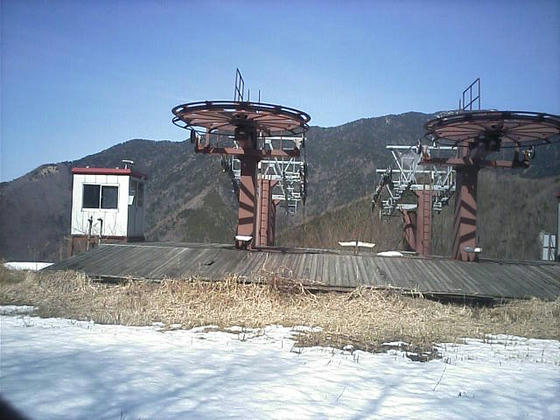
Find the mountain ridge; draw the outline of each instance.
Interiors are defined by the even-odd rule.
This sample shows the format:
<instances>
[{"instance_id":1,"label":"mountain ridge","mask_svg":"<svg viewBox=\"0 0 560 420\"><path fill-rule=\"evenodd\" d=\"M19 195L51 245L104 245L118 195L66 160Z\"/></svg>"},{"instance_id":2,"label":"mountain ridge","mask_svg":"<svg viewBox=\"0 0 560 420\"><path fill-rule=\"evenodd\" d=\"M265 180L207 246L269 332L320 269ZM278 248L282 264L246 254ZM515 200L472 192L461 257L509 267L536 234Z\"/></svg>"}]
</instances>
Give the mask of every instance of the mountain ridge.
<instances>
[{"instance_id":1,"label":"mountain ridge","mask_svg":"<svg viewBox=\"0 0 560 420\"><path fill-rule=\"evenodd\" d=\"M98 152L73 161L45 164L11 181L0 183L0 257L11 259L61 259L65 253L64 238L69 232L70 216L71 166L118 167L123 159L135 160L135 169L149 176L146 191L146 236L148 240L188 241L195 242L231 242L235 228L237 207L230 178L222 172L219 159L195 154L189 141L176 142L169 140L131 139ZM389 144L412 145L424 134L423 124L434 115L411 111L405 113L359 119L336 127L310 127L304 151L309 167L307 204L305 210L307 217L321 214L372 193L376 183L375 169L388 167L392 162L389 151L384 147ZM524 177L542 177L560 173L560 147L549 147L550 152L538 153L536 169L520 171ZM303 212L290 220L279 210L279 229L303 221Z\"/></svg>"}]
</instances>

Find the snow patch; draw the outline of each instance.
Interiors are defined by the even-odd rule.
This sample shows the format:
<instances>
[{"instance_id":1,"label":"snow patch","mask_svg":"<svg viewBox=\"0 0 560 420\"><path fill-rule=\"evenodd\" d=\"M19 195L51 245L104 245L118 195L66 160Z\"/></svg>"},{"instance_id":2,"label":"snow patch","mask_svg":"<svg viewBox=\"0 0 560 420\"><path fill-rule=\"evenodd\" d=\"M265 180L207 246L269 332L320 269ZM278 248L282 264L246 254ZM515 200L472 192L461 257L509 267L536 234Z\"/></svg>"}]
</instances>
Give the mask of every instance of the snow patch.
<instances>
[{"instance_id":1,"label":"snow patch","mask_svg":"<svg viewBox=\"0 0 560 420\"><path fill-rule=\"evenodd\" d=\"M410 361L404 352L395 349L379 354L319 347L293 349L295 329L276 325L254 330L234 327L235 334L204 327L188 330L165 330L158 326L130 327L64 319L44 319L25 315L11 316L1 315L0 320L2 335L2 356L0 360L0 380L3 398L28 417L45 419L68 418L236 418L424 418L437 419L460 418L560 418L560 342L509 336L488 336L482 340L466 339L464 344L439 344L442 359L421 363ZM253 335L251 340L242 340L243 333Z\"/></svg>"},{"instance_id":2,"label":"snow patch","mask_svg":"<svg viewBox=\"0 0 560 420\"><path fill-rule=\"evenodd\" d=\"M7 269L14 270L21 270L38 271L50 266L54 263L46 262L7 262L3 264Z\"/></svg>"},{"instance_id":3,"label":"snow patch","mask_svg":"<svg viewBox=\"0 0 560 420\"><path fill-rule=\"evenodd\" d=\"M11 315L24 314L28 314L34 311L35 307L31 306L26 306L18 305L20 306L12 305L0 305L0 315Z\"/></svg>"},{"instance_id":4,"label":"snow patch","mask_svg":"<svg viewBox=\"0 0 560 420\"><path fill-rule=\"evenodd\" d=\"M397 251L383 251L377 253L377 256L394 257L402 257L403 255L401 252Z\"/></svg>"},{"instance_id":5,"label":"snow patch","mask_svg":"<svg viewBox=\"0 0 560 420\"><path fill-rule=\"evenodd\" d=\"M394 341L392 342L388 342L382 343L382 346L393 347L404 347L409 345L410 344L403 341Z\"/></svg>"}]
</instances>

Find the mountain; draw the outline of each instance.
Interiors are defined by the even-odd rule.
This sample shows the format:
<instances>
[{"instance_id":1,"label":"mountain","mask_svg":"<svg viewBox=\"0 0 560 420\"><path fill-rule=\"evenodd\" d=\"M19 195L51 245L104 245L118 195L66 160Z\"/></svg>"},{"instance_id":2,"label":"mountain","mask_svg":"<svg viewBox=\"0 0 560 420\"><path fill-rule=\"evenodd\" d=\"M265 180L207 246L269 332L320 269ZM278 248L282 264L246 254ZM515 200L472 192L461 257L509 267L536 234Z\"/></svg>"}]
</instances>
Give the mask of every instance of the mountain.
<instances>
[{"instance_id":1,"label":"mountain","mask_svg":"<svg viewBox=\"0 0 560 420\"><path fill-rule=\"evenodd\" d=\"M311 214L319 214L326 210L346 203L373 191L376 168L384 168L391 164L391 154L385 147L390 144L405 145L413 145L423 134L423 125L429 119L430 115L414 112L404 114L362 119L333 128L312 127L308 134L306 156L309 168L309 198L306 210Z\"/></svg>"},{"instance_id":2,"label":"mountain","mask_svg":"<svg viewBox=\"0 0 560 420\"><path fill-rule=\"evenodd\" d=\"M13 181L0 184L0 257L7 259L42 260L61 259L65 253L63 246L63 236L65 232L69 232L71 187L70 163L60 163L44 165Z\"/></svg>"},{"instance_id":3,"label":"mountain","mask_svg":"<svg viewBox=\"0 0 560 420\"><path fill-rule=\"evenodd\" d=\"M0 257L7 259L33 259L56 260L66 255L64 238L70 231L71 166L118 167L123 159L131 159L136 162L135 169L148 175L149 179L146 190L146 236L148 240L210 242L232 242L236 220L236 202L229 177L223 173L218 158L194 154L191 143L183 142L141 140L135 139L114 146L98 153L75 161L44 165L15 180L0 184ZM376 184L375 170L392 164L390 154L384 147L389 144L413 145L423 134L423 125L432 115L414 112L362 119L339 126L327 128L310 127L304 152L309 166L308 195L305 211L294 218L288 218L279 210L279 231L371 194ZM538 149L534 164L530 169L514 171L520 176L538 178L560 174L560 147L556 145ZM525 197L526 205L530 205L532 197Z\"/></svg>"}]
</instances>

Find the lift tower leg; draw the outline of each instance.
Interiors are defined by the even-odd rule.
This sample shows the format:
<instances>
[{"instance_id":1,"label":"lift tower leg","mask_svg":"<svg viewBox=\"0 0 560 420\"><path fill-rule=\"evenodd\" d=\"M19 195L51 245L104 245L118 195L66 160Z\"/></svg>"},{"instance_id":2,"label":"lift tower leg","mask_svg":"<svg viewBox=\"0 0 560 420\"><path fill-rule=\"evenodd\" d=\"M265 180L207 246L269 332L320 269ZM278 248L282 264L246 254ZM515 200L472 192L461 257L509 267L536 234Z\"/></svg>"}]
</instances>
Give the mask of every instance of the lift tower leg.
<instances>
[{"instance_id":1,"label":"lift tower leg","mask_svg":"<svg viewBox=\"0 0 560 420\"><path fill-rule=\"evenodd\" d=\"M464 261L474 261L476 255L472 251L476 246L476 230L477 208L477 185L478 173L481 167L474 165L469 165L457 168L457 186L453 240L453 248L452 250L454 259ZM471 248L471 252L464 251L466 247Z\"/></svg>"},{"instance_id":2,"label":"lift tower leg","mask_svg":"<svg viewBox=\"0 0 560 420\"><path fill-rule=\"evenodd\" d=\"M246 156L241 159L241 173L239 189L239 203L237 233L236 248L251 248L256 238L255 224L256 222L256 180L257 158ZM239 237L251 237L251 240L247 241L239 240Z\"/></svg>"},{"instance_id":3,"label":"lift tower leg","mask_svg":"<svg viewBox=\"0 0 560 420\"><path fill-rule=\"evenodd\" d=\"M257 209L257 230L258 232L256 245L257 247L270 246L274 246L275 234L276 205L272 199L272 190L277 181L273 181L259 177L258 181L259 191L258 196L258 200L260 204Z\"/></svg>"},{"instance_id":4,"label":"lift tower leg","mask_svg":"<svg viewBox=\"0 0 560 420\"><path fill-rule=\"evenodd\" d=\"M415 192L418 198L417 224L416 247L417 253L425 257L429 257L431 254L431 233L432 211L432 189L426 188Z\"/></svg>"},{"instance_id":5,"label":"lift tower leg","mask_svg":"<svg viewBox=\"0 0 560 420\"><path fill-rule=\"evenodd\" d=\"M417 217L416 211L405 210L401 210L403 220L404 232L404 247L406 251L416 251L416 221Z\"/></svg>"}]
</instances>

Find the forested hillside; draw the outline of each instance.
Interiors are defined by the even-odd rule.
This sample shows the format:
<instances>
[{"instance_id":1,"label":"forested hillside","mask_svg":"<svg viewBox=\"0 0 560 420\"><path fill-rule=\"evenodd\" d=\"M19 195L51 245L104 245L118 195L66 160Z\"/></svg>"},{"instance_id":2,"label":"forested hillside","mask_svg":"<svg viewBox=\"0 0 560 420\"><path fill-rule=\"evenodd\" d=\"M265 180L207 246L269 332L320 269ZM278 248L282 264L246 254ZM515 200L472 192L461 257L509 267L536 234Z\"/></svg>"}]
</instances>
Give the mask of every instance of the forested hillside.
<instances>
[{"instance_id":1,"label":"forested hillside","mask_svg":"<svg viewBox=\"0 0 560 420\"><path fill-rule=\"evenodd\" d=\"M539 232L556 232L557 214L557 203L555 195L560 189L560 176L533 179L525 178L500 170L488 170L480 171L478 194L478 226L477 231L478 243L483 249L483 257L507 259L538 259L540 250L539 245ZM390 218L380 218L378 211L371 211L371 196L366 196L349 204L308 219L305 223L293 226L283 231L278 239L279 243L285 246L302 246L324 248L338 248L338 241L360 240L376 243L375 251L402 249L403 243L402 220L398 211ZM454 214L454 197L440 214L433 213L432 254L437 255L449 256L451 252Z\"/></svg>"},{"instance_id":2,"label":"forested hillside","mask_svg":"<svg viewBox=\"0 0 560 420\"><path fill-rule=\"evenodd\" d=\"M0 184L0 258L57 260L65 255L64 239L70 232L71 166L120 167L122 158L136 161L135 169L147 175L145 232L147 239L153 241L232 242L236 220L236 201L229 176L223 173L218 159L194 153L189 142L131 140L75 161L44 165L17 179ZM339 235L329 232L339 225L349 223L344 218L357 219L356 225L363 229L363 220L370 220L369 205L360 205L360 210L353 216L331 211L342 206L358 206L353 202L373 193L377 180L375 170L392 164L390 155L384 147L389 144L413 145L424 132L423 125L432 115L414 112L362 119L336 127L310 127L304 153L309 166L308 195L305 211L294 218L287 218L279 208L278 231L288 230L282 237L286 243L295 243L295 230L289 227L303 221L304 216L308 220L329 211L322 219L314 219L311 223L335 217L328 225L322 224L309 234L308 245L333 246ZM508 184L509 174L500 172L481 176L481 195L487 194L488 199L481 200L480 212L491 202L497 212L507 213L514 208L518 218L514 223L522 220L529 210L537 216L523 223L539 223L550 217L544 193L528 186L541 186L542 191L558 181L539 179L560 174L560 144L538 149L532 168L515 171L520 185L527 186L527 191ZM377 235L382 244L387 236L387 244L398 242L400 231L398 227L387 227L387 233ZM438 237L437 229L448 220L443 216L437 216L434 231L434 244L445 242L444 236ZM516 236L508 233L506 242L495 249L518 249ZM481 241L486 241L484 230L481 230ZM535 181L523 180L519 177L532 177ZM528 237L526 248L534 240ZM526 256L532 258L533 252L528 250ZM492 189L497 191L496 195L489 194ZM343 232L345 237L355 233Z\"/></svg>"}]
</instances>

